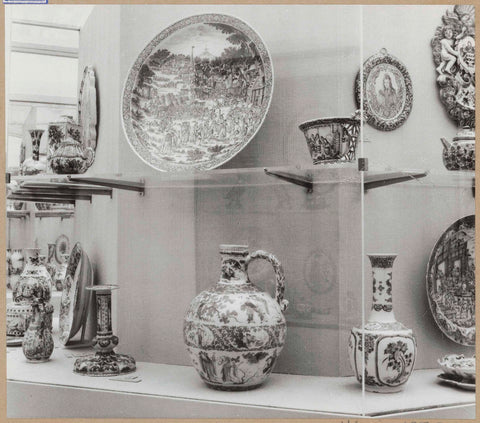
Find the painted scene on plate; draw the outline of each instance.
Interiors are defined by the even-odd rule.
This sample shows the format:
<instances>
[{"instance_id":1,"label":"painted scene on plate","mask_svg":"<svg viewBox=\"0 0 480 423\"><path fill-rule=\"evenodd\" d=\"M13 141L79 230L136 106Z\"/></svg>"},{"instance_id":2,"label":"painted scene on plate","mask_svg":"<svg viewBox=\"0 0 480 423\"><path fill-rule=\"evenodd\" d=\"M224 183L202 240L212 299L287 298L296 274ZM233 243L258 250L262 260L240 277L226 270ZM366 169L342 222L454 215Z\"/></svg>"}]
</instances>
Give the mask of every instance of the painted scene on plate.
<instances>
[{"instance_id":1,"label":"painted scene on plate","mask_svg":"<svg viewBox=\"0 0 480 423\"><path fill-rule=\"evenodd\" d=\"M264 65L256 46L247 35L227 23L209 23L199 22L179 29L164 39L142 64L131 97L131 116L135 134L151 155L159 159L181 165L208 163L214 159L217 164L229 159L231 153L240 148L253 136L261 124L268 100L265 89L265 76Z\"/></svg>"}]
</instances>

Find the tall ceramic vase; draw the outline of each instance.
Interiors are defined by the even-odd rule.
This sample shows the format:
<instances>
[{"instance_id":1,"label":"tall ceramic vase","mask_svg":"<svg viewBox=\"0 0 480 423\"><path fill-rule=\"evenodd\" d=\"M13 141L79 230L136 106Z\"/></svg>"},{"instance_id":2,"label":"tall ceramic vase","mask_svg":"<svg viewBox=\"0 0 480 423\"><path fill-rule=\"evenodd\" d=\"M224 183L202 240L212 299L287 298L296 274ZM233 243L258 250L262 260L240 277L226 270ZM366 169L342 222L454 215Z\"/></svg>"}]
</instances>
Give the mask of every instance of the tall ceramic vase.
<instances>
[{"instance_id":1,"label":"tall ceramic vase","mask_svg":"<svg viewBox=\"0 0 480 423\"><path fill-rule=\"evenodd\" d=\"M364 379L366 391L384 393L396 392L402 390L413 370L416 354L416 342L411 329L407 329L404 325L396 320L393 309L392 292L392 268L396 255L385 254L368 255L372 266L373 282L373 296L371 312L368 321L363 328L353 328L349 340L349 347L350 363L360 384Z\"/></svg>"},{"instance_id":2,"label":"tall ceramic vase","mask_svg":"<svg viewBox=\"0 0 480 423\"><path fill-rule=\"evenodd\" d=\"M40 255L40 249L25 249L27 262L23 271L19 279L13 287L13 302L8 304L6 312L7 331L7 335L12 336L23 336L28 326L28 322L33 313L32 305L34 301L38 301L42 303L48 303L51 297L51 278L45 266L45 256Z\"/></svg>"},{"instance_id":3,"label":"tall ceramic vase","mask_svg":"<svg viewBox=\"0 0 480 423\"><path fill-rule=\"evenodd\" d=\"M52 322L53 306L49 303L44 303L37 300L34 300L32 304L32 314L29 321L28 327L25 333L22 348L24 354L28 361L33 362L44 362L49 360L54 348L54 343L52 335Z\"/></svg>"},{"instance_id":4,"label":"tall ceramic vase","mask_svg":"<svg viewBox=\"0 0 480 423\"><path fill-rule=\"evenodd\" d=\"M46 172L46 160L40 160L40 141L43 134L45 130L39 129L35 129L29 131L31 137L32 145L32 156L24 161L21 166L21 173L24 175L33 175Z\"/></svg>"},{"instance_id":5,"label":"tall ceramic vase","mask_svg":"<svg viewBox=\"0 0 480 423\"><path fill-rule=\"evenodd\" d=\"M283 315L288 303L284 298L284 276L281 264L274 256L261 250L248 255L248 246L220 245L220 254L222 259L221 268L221 276L219 282L193 299L184 319L184 338L192 363L204 382L211 388L225 390L243 390L255 388L264 382L271 372L284 346L286 334L286 321ZM273 265L276 276L276 295L274 300L268 293L262 291L250 282L247 273L248 264L252 259L265 259Z\"/></svg>"}]
</instances>

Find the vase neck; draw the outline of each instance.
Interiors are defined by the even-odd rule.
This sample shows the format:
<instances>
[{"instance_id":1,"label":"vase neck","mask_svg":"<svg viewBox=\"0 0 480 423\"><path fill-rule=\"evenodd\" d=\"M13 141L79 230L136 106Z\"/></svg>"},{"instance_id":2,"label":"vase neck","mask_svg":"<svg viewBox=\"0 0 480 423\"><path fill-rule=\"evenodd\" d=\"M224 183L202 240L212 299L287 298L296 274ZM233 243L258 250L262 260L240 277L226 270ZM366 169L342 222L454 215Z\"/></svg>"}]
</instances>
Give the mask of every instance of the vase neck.
<instances>
[{"instance_id":1,"label":"vase neck","mask_svg":"<svg viewBox=\"0 0 480 423\"><path fill-rule=\"evenodd\" d=\"M43 134L44 130L29 130L32 142L32 159L35 161L39 161L40 147L40 141Z\"/></svg>"},{"instance_id":2,"label":"vase neck","mask_svg":"<svg viewBox=\"0 0 480 423\"><path fill-rule=\"evenodd\" d=\"M244 284L249 283L248 277L246 271L246 258L248 255L248 246L228 245L220 245L220 253L222 261L221 266L221 274L220 283L235 284Z\"/></svg>"},{"instance_id":3,"label":"vase neck","mask_svg":"<svg viewBox=\"0 0 480 423\"><path fill-rule=\"evenodd\" d=\"M372 299L372 306L369 318L369 321L384 322L394 322L396 321L393 310L392 285L393 262L396 256L394 255L369 255L372 267L372 280L373 278L372 289L373 296Z\"/></svg>"}]
</instances>

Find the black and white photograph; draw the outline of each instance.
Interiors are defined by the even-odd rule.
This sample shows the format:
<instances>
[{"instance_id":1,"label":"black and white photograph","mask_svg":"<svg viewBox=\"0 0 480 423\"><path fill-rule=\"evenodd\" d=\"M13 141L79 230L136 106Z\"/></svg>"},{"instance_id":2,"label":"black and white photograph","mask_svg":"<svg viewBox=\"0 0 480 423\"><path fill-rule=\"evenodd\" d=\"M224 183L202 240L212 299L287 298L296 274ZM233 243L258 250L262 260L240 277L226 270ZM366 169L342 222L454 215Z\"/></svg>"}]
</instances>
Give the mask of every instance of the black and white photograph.
<instances>
[{"instance_id":1,"label":"black and white photograph","mask_svg":"<svg viewBox=\"0 0 480 423\"><path fill-rule=\"evenodd\" d=\"M223 4L61 3L42 1L4 0L5 220L5 309L6 417L33 419L316 419L350 421L391 418L407 421L473 420L476 416L475 204L475 4Z\"/></svg>"}]
</instances>

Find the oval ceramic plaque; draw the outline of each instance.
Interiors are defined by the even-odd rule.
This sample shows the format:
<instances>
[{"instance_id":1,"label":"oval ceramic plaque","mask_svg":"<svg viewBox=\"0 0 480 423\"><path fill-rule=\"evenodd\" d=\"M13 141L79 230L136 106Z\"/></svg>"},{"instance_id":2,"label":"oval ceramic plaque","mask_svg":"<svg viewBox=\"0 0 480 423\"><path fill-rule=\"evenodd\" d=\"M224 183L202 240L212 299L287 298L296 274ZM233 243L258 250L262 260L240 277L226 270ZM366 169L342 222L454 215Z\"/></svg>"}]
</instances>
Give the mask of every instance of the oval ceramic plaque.
<instances>
[{"instance_id":1,"label":"oval ceramic plaque","mask_svg":"<svg viewBox=\"0 0 480 423\"><path fill-rule=\"evenodd\" d=\"M208 170L217 167L230 159L245 147L260 128L269 107L273 89L273 71L270 57L265 45L256 32L245 23L233 17L219 14L207 14L189 17L170 26L154 38L141 53L130 70L124 88L122 103L123 126L128 141L133 150L145 163L160 171Z\"/></svg>"},{"instance_id":2,"label":"oval ceramic plaque","mask_svg":"<svg viewBox=\"0 0 480 423\"><path fill-rule=\"evenodd\" d=\"M411 80L408 72L405 66L397 59L382 49L379 53L370 57L363 65L363 105L361 105L361 99L360 72L357 76L355 84L355 91L357 106L363 108L368 123L380 130L389 131L395 129L403 124L408 117L411 111L413 100L413 93Z\"/></svg>"},{"instance_id":3,"label":"oval ceramic plaque","mask_svg":"<svg viewBox=\"0 0 480 423\"><path fill-rule=\"evenodd\" d=\"M451 225L438 240L430 256L427 269L427 294L431 310L437 325L448 338L460 344L474 346L475 342L475 216L471 215L460 219Z\"/></svg>"}]
</instances>

